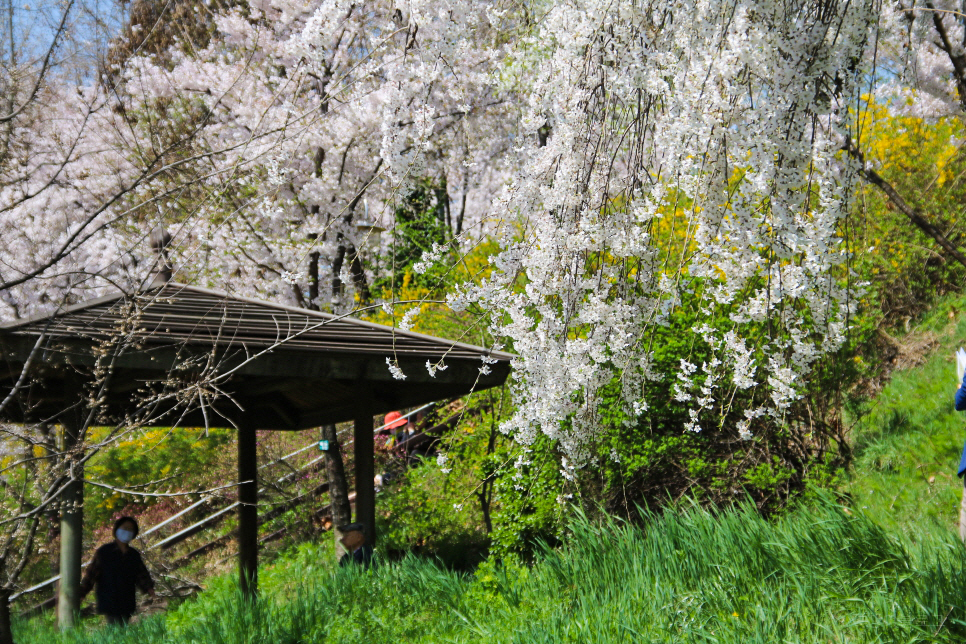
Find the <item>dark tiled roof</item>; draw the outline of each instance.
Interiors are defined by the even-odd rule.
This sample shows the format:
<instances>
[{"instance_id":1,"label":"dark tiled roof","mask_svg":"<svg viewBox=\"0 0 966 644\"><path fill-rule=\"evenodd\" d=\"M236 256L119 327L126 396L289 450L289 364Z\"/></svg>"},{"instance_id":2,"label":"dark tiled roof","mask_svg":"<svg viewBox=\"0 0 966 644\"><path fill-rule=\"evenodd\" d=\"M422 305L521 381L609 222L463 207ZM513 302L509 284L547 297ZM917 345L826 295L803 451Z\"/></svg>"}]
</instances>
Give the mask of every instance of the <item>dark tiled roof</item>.
<instances>
[{"instance_id":1,"label":"dark tiled roof","mask_svg":"<svg viewBox=\"0 0 966 644\"><path fill-rule=\"evenodd\" d=\"M485 355L501 361L508 361L512 355L474 346L336 315L280 305L202 288L169 282L162 287L130 296L118 293L75 305L57 313L0 325L1 332L65 339L105 340L122 332L132 340L141 339L148 343L185 343L193 345L242 346L257 348L275 346L281 350L411 356L430 358L477 359Z\"/></svg>"},{"instance_id":2,"label":"dark tiled roof","mask_svg":"<svg viewBox=\"0 0 966 644\"><path fill-rule=\"evenodd\" d=\"M170 283L135 295L116 294L85 302L46 316L0 325L0 400L19 386L18 403L6 406L2 417L16 423L56 418L70 403L89 399L88 384L110 374L99 392L99 411L106 422L125 423L132 413L140 413L141 423L154 426L183 425L205 426L223 421L211 418L211 410L226 418L243 413L249 421L264 429L302 429L354 418L361 408L371 415L500 386L509 374L512 355L349 318L269 303L192 286ZM407 377L395 379L385 360L392 358ZM446 370L429 374L426 364L444 361ZM26 368L28 386L15 385Z\"/></svg>"}]
</instances>

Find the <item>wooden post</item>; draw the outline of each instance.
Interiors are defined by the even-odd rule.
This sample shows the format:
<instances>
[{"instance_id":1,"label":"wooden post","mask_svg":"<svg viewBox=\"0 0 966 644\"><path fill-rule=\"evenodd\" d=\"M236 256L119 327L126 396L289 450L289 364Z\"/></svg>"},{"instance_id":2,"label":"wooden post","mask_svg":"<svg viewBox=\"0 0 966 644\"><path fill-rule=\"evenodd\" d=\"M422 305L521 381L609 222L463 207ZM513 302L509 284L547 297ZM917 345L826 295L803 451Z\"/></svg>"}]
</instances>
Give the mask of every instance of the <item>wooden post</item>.
<instances>
[{"instance_id":1,"label":"wooden post","mask_svg":"<svg viewBox=\"0 0 966 644\"><path fill-rule=\"evenodd\" d=\"M356 506L356 521L365 524L366 530L366 542L370 545L374 545L376 540L375 519L374 448L373 419L367 408L357 412L354 424L354 443Z\"/></svg>"},{"instance_id":2,"label":"wooden post","mask_svg":"<svg viewBox=\"0 0 966 644\"><path fill-rule=\"evenodd\" d=\"M240 504L238 513L239 521L238 531L240 587L245 597L254 598L257 592L258 537L257 498L257 458L256 431L254 427L243 423L238 426L238 480L239 484L238 499Z\"/></svg>"},{"instance_id":3,"label":"wooden post","mask_svg":"<svg viewBox=\"0 0 966 644\"><path fill-rule=\"evenodd\" d=\"M61 629L74 627L80 604L80 587L82 562L83 512L84 491L83 486L83 468L75 451L80 439L80 430L79 423L65 421L62 427L61 449L65 456L65 475L70 478L59 498L60 512L60 578L58 590L58 603L57 614L58 624Z\"/></svg>"}]
</instances>

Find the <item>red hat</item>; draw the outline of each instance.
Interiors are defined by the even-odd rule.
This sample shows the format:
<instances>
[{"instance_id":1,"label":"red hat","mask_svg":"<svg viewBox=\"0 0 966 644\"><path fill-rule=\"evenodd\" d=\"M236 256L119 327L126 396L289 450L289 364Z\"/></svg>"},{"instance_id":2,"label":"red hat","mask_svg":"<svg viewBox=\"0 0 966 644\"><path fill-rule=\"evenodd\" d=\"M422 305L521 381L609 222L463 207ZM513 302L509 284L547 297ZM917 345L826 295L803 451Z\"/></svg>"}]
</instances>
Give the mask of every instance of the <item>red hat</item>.
<instances>
[{"instance_id":1,"label":"red hat","mask_svg":"<svg viewBox=\"0 0 966 644\"><path fill-rule=\"evenodd\" d=\"M384 422L388 429L392 429L406 425L408 421L402 417L399 411L393 411L386 414Z\"/></svg>"}]
</instances>

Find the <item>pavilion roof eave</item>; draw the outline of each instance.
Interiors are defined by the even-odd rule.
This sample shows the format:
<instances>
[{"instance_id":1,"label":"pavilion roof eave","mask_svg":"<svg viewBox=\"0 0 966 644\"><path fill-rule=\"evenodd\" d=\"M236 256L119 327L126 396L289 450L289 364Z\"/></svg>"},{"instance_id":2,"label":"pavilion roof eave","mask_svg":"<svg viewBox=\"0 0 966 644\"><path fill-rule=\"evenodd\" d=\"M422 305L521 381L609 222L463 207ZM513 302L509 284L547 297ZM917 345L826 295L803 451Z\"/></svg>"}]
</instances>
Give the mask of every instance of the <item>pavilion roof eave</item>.
<instances>
[{"instance_id":1,"label":"pavilion roof eave","mask_svg":"<svg viewBox=\"0 0 966 644\"><path fill-rule=\"evenodd\" d=\"M44 321L61 317L120 300L133 294L128 294L118 291L67 306L48 313L37 314L21 319L17 319L0 322L0 331L15 331L19 328L31 326Z\"/></svg>"},{"instance_id":2,"label":"pavilion roof eave","mask_svg":"<svg viewBox=\"0 0 966 644\"><path fill-rule=\"evenodd\" d=\"M452 347L466 349L481 352L497 360L506 361L512 360L515 356L509 353L495 350L490 350L463 342L447 340L429 335L387 326L376 323L349 317L349 315L338 315L270 302L242 296L237 296L211 289L201 287L184 285L185 287L194 291L212 296L229 297L233 299L255 305L266 306L290 313L330 321L341 320L362 327L383 331L391 330L395 335L442 344Z\"/></svg>"}]
</instances>

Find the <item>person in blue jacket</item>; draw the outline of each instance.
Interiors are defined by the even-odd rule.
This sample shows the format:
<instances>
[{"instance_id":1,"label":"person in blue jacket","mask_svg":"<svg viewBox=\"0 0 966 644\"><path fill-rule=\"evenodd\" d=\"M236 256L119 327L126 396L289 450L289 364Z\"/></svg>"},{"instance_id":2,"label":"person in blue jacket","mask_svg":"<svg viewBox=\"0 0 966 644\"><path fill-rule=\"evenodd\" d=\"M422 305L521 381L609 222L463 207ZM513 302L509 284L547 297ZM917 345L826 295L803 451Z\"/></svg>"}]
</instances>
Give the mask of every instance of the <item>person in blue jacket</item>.
<instances>
[{"instance_id":1,"label":"person in blue jacket","mask_svg":"<svg viewBox=\"0 0 966 644\"><path fill-rule=\"evenodd\" d=\"M964 489L960 509L959 532L961 540L966 541L966 478L964 478ZM958 411L966 411L966 374L964 374L963 382L958 385L955 397L955 409ZM966 444L964 448L957 473L959 477L963 477L966 472Z\"/></svg>"}]
</instances>

